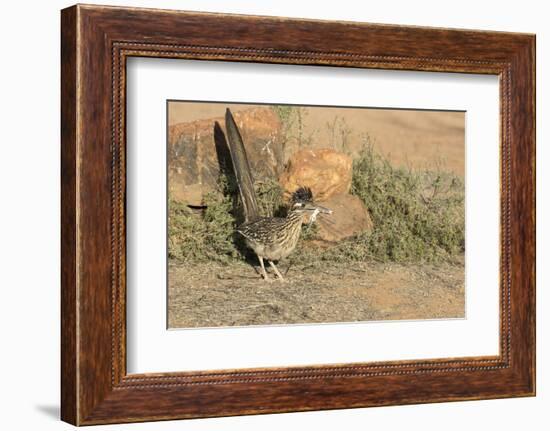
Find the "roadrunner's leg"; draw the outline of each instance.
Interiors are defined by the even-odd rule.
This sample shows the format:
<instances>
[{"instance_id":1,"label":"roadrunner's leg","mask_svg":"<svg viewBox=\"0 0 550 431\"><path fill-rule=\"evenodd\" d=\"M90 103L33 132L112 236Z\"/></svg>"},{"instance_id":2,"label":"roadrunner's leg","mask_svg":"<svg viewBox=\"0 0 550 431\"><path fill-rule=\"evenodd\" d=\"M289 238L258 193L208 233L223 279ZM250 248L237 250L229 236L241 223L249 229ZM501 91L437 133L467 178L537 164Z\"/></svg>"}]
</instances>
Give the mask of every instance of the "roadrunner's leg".
<instances>
[{"instance_id":1,"label":"roadrunner's leg","mask_svg":"<svg viewBox=\"0 0 550 431\"><path fill-rule=\"evenodd\" d=\"M265 281L271 281L271 279L269 279L264 266L263 257L259 255L257 255L261 266L261 274Z\"/></svg>"},{"instance_id":2,"label":"roadrunner's leg","mask_svg":"<svg viewBox=\"0 0 550 431\"><path fill-rule=\"evenodd\" d=\"M275 272L278 277L281 281L285 281L285 280L282 275L279 271L275 265L272 261L269 261L269 263Z\"/></svg>"}]
</instances>

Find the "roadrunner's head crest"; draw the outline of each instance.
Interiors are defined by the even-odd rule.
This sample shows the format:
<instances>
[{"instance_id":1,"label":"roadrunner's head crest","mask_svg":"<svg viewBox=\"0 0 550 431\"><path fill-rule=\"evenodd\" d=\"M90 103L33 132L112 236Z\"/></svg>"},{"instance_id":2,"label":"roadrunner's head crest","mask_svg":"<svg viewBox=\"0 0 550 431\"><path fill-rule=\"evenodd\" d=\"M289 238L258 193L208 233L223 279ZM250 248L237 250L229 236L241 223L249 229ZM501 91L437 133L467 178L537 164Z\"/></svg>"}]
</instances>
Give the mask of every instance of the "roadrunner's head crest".
<instances>
[{"instance_id":1,"label":"roadrunner's head crest","mask_svg":"<svg viewBox=\"0 0 550 431\"><path fill-rule=\"evenodd\" d=\"M313 202L313 195L311 189L308 187L301 186L292 195L291 201L294 203L300 202L304 203L309 202Z\"/></svg>"},{"instance_id":2,"label":"roadrunner's head crest","mask_svg":"<svg viewBox=\"0 0 550 431\"><path fill-rule=\"evenodd\" d=\"M309 224L313 223L316 219L319 214L332 214L332 210L318 205L314 203L313 198L312 190L308 187L301 186L292 195L291 201L292 205L292 211L302 214L309 214Z\"/></svg>"}]
</instances>

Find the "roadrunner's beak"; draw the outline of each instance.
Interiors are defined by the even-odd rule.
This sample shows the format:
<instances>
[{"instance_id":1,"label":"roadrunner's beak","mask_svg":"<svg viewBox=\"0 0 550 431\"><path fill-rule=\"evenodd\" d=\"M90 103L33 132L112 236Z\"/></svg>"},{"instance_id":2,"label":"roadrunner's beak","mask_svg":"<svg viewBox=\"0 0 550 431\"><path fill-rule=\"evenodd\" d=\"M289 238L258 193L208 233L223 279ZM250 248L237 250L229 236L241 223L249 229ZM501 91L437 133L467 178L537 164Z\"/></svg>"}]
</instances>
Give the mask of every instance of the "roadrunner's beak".
<instances>
[{"instance_id":1,"label":"roadrunner's beak","mask_svg":"<svg viewBox=\"0 0 550 431\"><path fill-rule=\"evenodd\" d=\"M333 213L333 211L332 210L321 206L317 206L319 213L325 214L329 214L329 215Z\"/></svg>"},{"instance_id":2,"label":"roadrunner's beak","mask_svg":"<svg viewBox=\"0 0 550 431\"><path fill-rule=\"evenodd\" d=\"M308 225L310 225L314 222L315 222L318 215L319 214L332 214L332 210L329 209L321 206L310 204L307 209L311 211L313 211L312 212Z\"/></svg>"}]
</instances>

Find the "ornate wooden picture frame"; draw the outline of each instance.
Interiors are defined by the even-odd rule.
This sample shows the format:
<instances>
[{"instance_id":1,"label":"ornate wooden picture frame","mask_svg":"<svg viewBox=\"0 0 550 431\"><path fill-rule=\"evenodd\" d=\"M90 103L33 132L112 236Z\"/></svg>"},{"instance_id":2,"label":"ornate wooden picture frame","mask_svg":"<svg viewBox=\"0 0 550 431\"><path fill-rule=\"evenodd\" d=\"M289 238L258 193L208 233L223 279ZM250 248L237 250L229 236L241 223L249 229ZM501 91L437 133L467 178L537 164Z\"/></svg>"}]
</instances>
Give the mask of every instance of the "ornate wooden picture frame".
<instances>
[{"instance_id":1,"label":"ornate wooden picture frame","mask_svg":"<svg viewBox=\"0 0 550 431\"><path fill-rule=\"evenodd\" d=\"M525 396L535 395L535 36L522 34L321 21L78 5L62 11L61 45L62 167L62 323L61 416L64 421L77 425L329 409ZM274 368L144 374L128 374L126 370L125 151L126 60L133 56L301 65L324 65L359 68L492 74L500 78L501 217L500 310L500 355L494 356Z\"/></svg>"}]
</instances>

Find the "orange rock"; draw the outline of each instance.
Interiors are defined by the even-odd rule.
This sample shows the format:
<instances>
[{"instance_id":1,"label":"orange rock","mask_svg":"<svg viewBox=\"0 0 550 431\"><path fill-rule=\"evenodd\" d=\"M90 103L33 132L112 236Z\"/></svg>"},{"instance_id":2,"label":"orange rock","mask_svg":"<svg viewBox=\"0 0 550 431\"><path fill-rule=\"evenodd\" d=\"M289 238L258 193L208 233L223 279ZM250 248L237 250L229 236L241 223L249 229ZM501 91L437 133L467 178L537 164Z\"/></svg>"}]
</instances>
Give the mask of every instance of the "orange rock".
<instances>
[{"instance_id":1,"label":"orange rock","mask_svg":"<svg viewBox=\"0 0 550 431\"><path fill-rule=\"evenodd\" d=\"M332 215L323 216L317 218L318 229L316 239L326 242L333 243L363 232L372 232L373 224L368 210L359 197L348 194L340 194L334 196L323 202L323 206L327 207L333 211Z\"/></svg>"},{"instance_id":2,"label":"orange rock","mask_svg":"<svg viewBox=\"0 0 550 431\"><path fill-rule=\"evenodd\" d=\"M232 169L229 152L224 140L224 119L221 117L176 124L168 128L168 171L170 196L189 205L202 205L205 194L216 189L221 166ZM235 112L234 116L242 135L254 179L277 178L282 170L283 160L282 137L280 136L281 124L278 115L270 108L261 107ZM215 129L216 122L220 124L220 129Z\"/></svg>"},{"instance_id":3,"label":"orange rock","mask_svg":"<svg viewBox=\"0 0 550 431\"><path fill-rule=\"evenodd\" d=\"M302 186L311 188L315 201L324 201L335 195L349 192L351 186L352 172L352 160L349 156L331 149L320 149L316 150L306 149L297 152L291 156L285 170L279 180L288 197L297 189Z\"/></svg>"}]
</instances>

